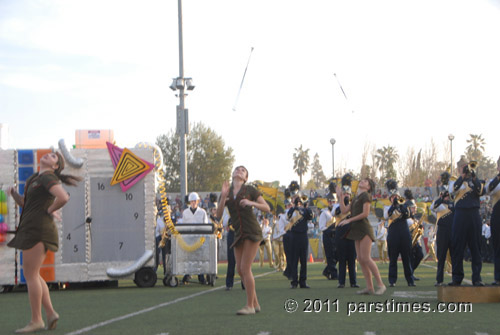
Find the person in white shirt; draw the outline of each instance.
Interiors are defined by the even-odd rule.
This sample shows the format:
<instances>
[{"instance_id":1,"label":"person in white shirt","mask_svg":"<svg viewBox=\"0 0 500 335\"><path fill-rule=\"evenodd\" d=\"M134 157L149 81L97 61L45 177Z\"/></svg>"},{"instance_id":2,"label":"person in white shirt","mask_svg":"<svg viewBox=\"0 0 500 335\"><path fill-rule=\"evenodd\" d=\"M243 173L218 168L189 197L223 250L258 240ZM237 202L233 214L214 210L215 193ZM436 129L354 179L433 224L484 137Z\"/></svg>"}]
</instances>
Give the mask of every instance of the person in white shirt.
<instances>
[{"instance_id":1,"label":"person in white shirt","mask_svg":"<svg viewBox=\"0 0 500 335\"><path fill-rule=\"evenodd\" d=\"M286 212L278 215L278 221L275 221L273 226L272 243L273 248L275 257L275 266L278 271L284 271L285 269L286 259L284 251L283 240L283 236L285 233L284 229L288 222L286 219Z\"/></svg>"},{"instance_id":2,"label":"person in white shirt","mask_svg":"<svg viewBox=\"0 0 500 335\"><path fill-rule=\"evenodd\" d=\"M206 212L203 208L199 207L200 197L195 191L189 194L188 200L191 205L183 211L182 218L177 222L184 224L184 223L203 224L209 224L208 216Z\"/></svg>"},{"instance_id":3,"label":"person in white shirt","mask_svg":"<svg viewBox=\"0 0 500 335\"><path fill-rule=\"evenodd\" d=\"M263 240L260 244L259 251L260 267L263 267L264 255L264 248L266 249L268 261L271 268L275 267L274 266L272 255L271 239L272 229L269 225L269 220L265 216L262 220L262 234Z\"/></svg>"},{"instance_id":4,"label":"person in white shirt","mask_svg":"<svg viewBox=\"0 0 500 335\"><path fill-rule=\"evenodd\" d=\"M388 261L387 252L387 230L385 227L385 220L381 220L377 228L376 233L376 243L378 248L379 256L379 260L382 261L385 265Z\"/></svg>"},{"instance_id":5,"label":"person in white shirt","mask_svg":"<svg viewBox=\"0 0 500 335\"><path fill-rule=\"evenodd\" d=\"M188 223L197 224L209 224L208 216L205 210L198 206L200 199L199 195L195 191L189 194L188 200L191 205L183 211L182 219L177 222L183 224L190 224ZM203 274L199 274L198 277L200 284L206 284L205 278ZM184 284L188 284L190 277L189 273L183 277L182 281Z\"/></svg>"},{"instance_id":6,"label":"person in white shirt","mask_svg":"<svg viewBox=\"0 0 500 335\"><path fill-rule=\"evenodd\" d=\"M432 260L436 262L438 261L435 250L436 235L435 231L434 226L430 226L428 232L427 246L429 251L428 252L425 256L424 261L431 257Z\"/></svg>"}]
</instances>

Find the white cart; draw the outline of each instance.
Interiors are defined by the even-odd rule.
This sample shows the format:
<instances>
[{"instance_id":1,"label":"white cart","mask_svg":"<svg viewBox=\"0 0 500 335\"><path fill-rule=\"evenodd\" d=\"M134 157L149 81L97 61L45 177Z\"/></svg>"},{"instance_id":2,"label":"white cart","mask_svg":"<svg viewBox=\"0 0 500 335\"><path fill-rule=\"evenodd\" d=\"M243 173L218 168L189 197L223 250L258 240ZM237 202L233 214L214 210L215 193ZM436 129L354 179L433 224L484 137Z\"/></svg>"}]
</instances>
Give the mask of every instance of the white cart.
<instances>
[{"instance_id":1,"label":"white cart","mask_svg":"<svg viewBox=\"0 0 500 335\"><path fill-rule=\"evenodd\" d=\"M178 224L175 227L179 234L172 237L171 246L171 253L168 264L167 273L163 284L174 287L178 285L178 280L177 275L194 274L201 274L208 275L208 284L214 287L217 273L217 238L214 232L214 228L213 224ZM201 244L201 238L205 241Z\"/></svg>"}]
</instances>

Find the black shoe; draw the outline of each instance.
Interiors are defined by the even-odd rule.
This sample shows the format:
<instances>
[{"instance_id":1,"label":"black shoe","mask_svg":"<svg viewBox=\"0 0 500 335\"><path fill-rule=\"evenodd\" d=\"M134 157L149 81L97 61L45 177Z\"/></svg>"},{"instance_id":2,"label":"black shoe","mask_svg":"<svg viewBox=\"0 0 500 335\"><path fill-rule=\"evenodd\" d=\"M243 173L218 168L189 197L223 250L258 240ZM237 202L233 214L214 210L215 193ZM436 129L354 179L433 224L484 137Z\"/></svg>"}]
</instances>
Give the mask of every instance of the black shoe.
<instances>
[{"instance_id":1,"label":"black shoe","mask_svg":"<svg viewBox=\"0 0 500 335\"><path fill-rule=\"evenodd\" d=\"M356 284L351 284L351 286L350 284L351 288L359 288L360 286Z\"/></svg>"},{"instance_id":2,"label":"black shoe","mask_svg":"<svg viewBox=\"0 0 500 335\"><path fill-rule=\"evenodd\" d=\"M225 290L228 291L232 290L232 287L226 286Z\"/></svg>"},{"instance_id":3,"label":"black shoe","mask_svg":"<svg viewBox=\"0 0 500 335\"><path fill-rule=\"evenodd\" d=\"M411 287L415 287L417 285L415 283L411 282L407 284L409 285L407 286Z\"/></svg>"},{"instance_id":4,"label":"black shoe","mask_svg":"<svg viewBox=\"0 0 500 335\"><path fill-rule=\"evenodd\" d=\"M325 276L329 281L331 278L330 274L325 271L323 271L322 275Z\"/></svg>"},{"instance_id":5,"label":"black shoe","mask_svg":"<svg viewBox=\"0 0 500 335\"><path fill-rule=\"evenodd\" d=\"M296 289L297 288L297 284L291 284L290 288L292 289Z\"/></svg>"},{"instance_id":6,"label":"black shoe","mask_svg":"<svg viewBox=\"0 0 500 335\"><path fill-rule=\"evenodd\" d=\"M330 280L338 280L338 276L334 275L336 276L332 276L331 275Z\"/></svg>"},{"instance_id":7,"label":"black shoe","mask_svg":"<svg viewBox=\"0 0 500 335\"><path fill-rule=\"evenodd\" d=\"M498 280L497 280L493 282L492 281L491 285L496 286L500 286L500 281Z\"/></svg>"},{"instance_id":8,"label":"black shoe","mask_svg":"<svg viewBox=\"0 0 500 335\"><path fill-rule=\"evenodd\" d=\"M481 281L477 281L473 283L473 286L479 287L484 286L486 285Z\"/></svg>"},{"instance_id":9,"label":"black shoe","mask_svg":"<svg viewBox=\"0 0 500 335\"><path fill-rule=\"evenodd\" d=\"M415 281L419 281L420 279L420 278L413 276L413 280Z\"/></svg>"},{"instance_id":10,"label":"black shoe","mask_svg":"<svg viewBox=\"0 0 500 335\"><path fill-rule=\"evenodd\" d=\"M302 284L301 283L300 288L308 288L306 289L310 288L310 286L306 284Z\"/></svg>"},{"instance_id":11,"label":"black shoe","mask_svg":"<svg viewBox=\"0 0 500 335\"><path fill-rule=\"evenodd\" d=\"M445 286L443 282L437 282L433 285L436 287Z\"/></svg>"},{"instance_id":12,"label":"black shoe","mask_svg":"<svg viewBox=\"0 0 500 335\"><path fill-rule=\"evenodd\" d=\"M343 284L338 284L337 288L343 288L346 286Z\"/></svg>"},{"instance_id":13,"label":"black shoe","mask_svg":"<svg viewBox=\"0 0 500 335\"><path fill-rule=\"evenodd\" d=\"M395 287L396 286L395 283L391 283L390 282L389 287Z\"/></svg>"},{"instance_id":14,"label":"black shoe","mask_svg":"<svg viewBox=\"0 0 500 335\"><path fill-rule=\"evenodd\" d=\"M461 286L461 283L453 281L449 283L448 282L448 286Z\"/></svg>"}]
</instances>

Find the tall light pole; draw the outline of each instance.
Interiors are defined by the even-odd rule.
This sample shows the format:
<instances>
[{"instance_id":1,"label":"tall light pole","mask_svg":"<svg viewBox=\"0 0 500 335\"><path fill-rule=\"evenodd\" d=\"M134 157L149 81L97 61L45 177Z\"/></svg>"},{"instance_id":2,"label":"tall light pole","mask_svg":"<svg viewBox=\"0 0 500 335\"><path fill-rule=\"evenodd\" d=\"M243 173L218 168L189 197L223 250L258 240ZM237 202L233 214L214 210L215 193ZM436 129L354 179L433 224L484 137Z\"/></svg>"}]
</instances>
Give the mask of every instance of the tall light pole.
<instances>
[{"instance_id":1,"label":"tall light pole","mask_svg":"<svg viewBox=\"0 0 500 335\"><path fill-rule=\"evenodd\" d=\"M173 90L179 90L179 104L177 107L177 125L176 132L179 136L180 148L180 186L181 200L184 204L187 191L187 157L186 138L189 133L188 111L185 107L185 89L189 90L193 90L195 86L193 84L191 78L184 78L183 57L183 45L182 22L182 4L181 0L178 0L178 19L179 41L179 75L177 78L173 78L173 83L169 86Z\"/></svg>"},{"instance_id":2,"label":"tall light pole","mask_svg":"<svg viewBox=\"0 0 500 335\"><path fill-rule=\"evenodd\" d=\"M336 142L336 141L333 137L332 139L331 137L330 142L332 146L332 177L335 178L335 174L334 161L334 146Z\"/></svg>"},{"instance_id":3,"label":"tall light pole","mask_svg":"<svg viewBox=\"0 0 500 335\"><path fill-rule=\"evenodd\" d=\"M453 157L452 142L454 139L454 135L449 133L448 138L450 141L450 174L453 175Z\"/></svg>"}]
</instances>

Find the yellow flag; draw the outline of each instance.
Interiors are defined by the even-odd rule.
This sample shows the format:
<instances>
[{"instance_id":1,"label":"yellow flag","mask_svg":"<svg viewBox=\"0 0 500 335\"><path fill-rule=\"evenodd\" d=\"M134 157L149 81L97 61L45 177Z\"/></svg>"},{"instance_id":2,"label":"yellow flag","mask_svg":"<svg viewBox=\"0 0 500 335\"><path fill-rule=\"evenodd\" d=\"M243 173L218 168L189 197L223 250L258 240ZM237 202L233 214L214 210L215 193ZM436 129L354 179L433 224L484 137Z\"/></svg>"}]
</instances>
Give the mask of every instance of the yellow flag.
<instances>
[{"instance_id":1,"label":"yellow flag","mask_svg":"<svg viewBox=\"0 0 500 335\"><path fill-rule=\"evenodd\" d=\"M312 252L314 256L314 258L316 258L318 257L319 239L320 238L310 238L309 241L310 247L311 245Z\"/></svg>"}]
</instances>

